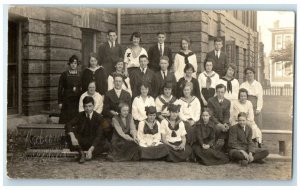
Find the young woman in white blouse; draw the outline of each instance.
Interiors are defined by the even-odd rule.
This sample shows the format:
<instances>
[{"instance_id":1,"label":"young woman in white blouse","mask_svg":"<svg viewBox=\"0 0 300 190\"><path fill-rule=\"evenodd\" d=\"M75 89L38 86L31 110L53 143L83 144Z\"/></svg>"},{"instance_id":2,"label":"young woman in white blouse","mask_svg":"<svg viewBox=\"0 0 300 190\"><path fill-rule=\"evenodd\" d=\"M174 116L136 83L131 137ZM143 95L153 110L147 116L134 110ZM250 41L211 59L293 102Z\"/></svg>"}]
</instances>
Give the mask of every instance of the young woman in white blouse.
<instances>
[{"instance_id":1,"label":"young woman in white blouse","mask_svg":"<svg viewBox=\"0 0 300 190\"><path fill-rule=\"evenodd\" d=\"M134 98L132 105L132 115L136 125L138 126L138 123L141 121L145 120L147 117L145 109L145 107L151 106L155 106L154 98L148 95L150 86L150 84L146 82L143 82L140 87L140 95Z\"/></svg>"},{"instance_id":2,"label":"young woman in white blouse","mask_svg":"<svg viewBox=\"0 0 300 190\"><path fill-rule=\"evenodd\" d=\"M255 71L253 68L249 67L244 70L244 74L246 75L246 81L241 84L240 88L245 88L248 92L248 100L251 101L251 102L253 106L255 122L258 126L260 128L262 128L262 116L261 112L263 105L263 89L261 84L257 81L256 81L254 77Z\"/></svg>"},{"instance_id":3,"label":"young woman in white blouse","mask_svg":"<svg viewBox=\"0 0 300 190\"><path fill-rule=\"evenodd\" d=\"M262 139L262 133L261 131L256 124L254 120L254 115L252 103L248 100L247 101L248 96L248 92L245 88L241 88L239 91L239 97L238 95L239 100L233 101L231 105L230 112L230 122L231 126L232 126L238 123L238 115L241 111L242 112L246 113L247 117L246 116L247 124L251 127L252 131L252 137L253 141L258 143L258 147L261 147Z\"/></svg>"},{"instance_id":4,"label":"young woman in white blouse","mask_svg":"<svg viewBox=\"0 0 300 190\"><path fill-rule=\"evenodd\" d=\"M211 69L213 69L213 63L212 61L208 59L204 64L205 71L201 72L198 78L199 88L200 90L201 102L203 106L207 106L208 99L215 96L215 88L219 79L219 75Z\"/></svg>"},{"instance_id":5,"label":"young woman in white blouse","mask_svg":"<svg viewBox=\"0 0 300 190\"><path fill-rule=\"evenodd\" d=\"M157 112L157 116L159 121L161 121L167 117L171 116L170 115L168 108L168 105L173 104L178 104L178 101L176 97L172 95L172 91L173 85L172 83L165 83L163 89L163 94L158 96L155 101Z\"/></svg>"},{"instance_id":6,"label":"young woman in white blouse","mask_svg":"<svg viewBox=\"0 0 300 190\"><path fill-rule=\"evenodd\" d=\"M158 159L167 156L168 152L166 145L164 145L161 141L161 128L160 124L156 119L156 109L154 106L150 106L145 108L146 113L147 117L148 118L143 121L139 122L137 136L140 148L140 157L143 159Z\"/></svg>"},{"instance_id":7,"label":"young woman in white blouse","mask_svg":"<svg viewBox=\"0 0 300 190\"><path fill-rule=\"evenodd\" d=\"M187 141L190 145L191 144L195 141L194 129L195 123L199 121L201 113L201 105L197 97L191 95L192 89L193 89L193 85L191 82L187 82L184 87L183 90L183 95L185 95L178 100L178 104L181 105L181 110L180 108L179 116L182 121L184 121L186 132L187 130Z\"/></svg>"},{"instance_id":8,"label":"young woman in white blouse","mask_svg":"<svg viewBox=\"0 0 300 190\"><path fill-rule=\"evenodd\" d=\"M131 87L130 85L130 81L129 77L125 75L124 70L124 63L122 58L121 58L116 62L115 67L115 72L111 73L108 77L108 91L114 88L114 79L113 79L115 74L117 73L122 75L123 77L123 82L122 89L125 90L130 93L131 97L132 95Z\"/></svg>"},{"instance_id":9,"label":"young woman in white blouse","mask_svg":"<svg viewBox=\"0 0 300 190\"><path fill-rule=\"evenodd\" d=\"M87 91L81 95L79 102L79 112L80 112L84 111L83 104L83 99L87 96L93 97L94 101L94 111L95 111L100 114L102 113L103 107L103 102L104 98L97 92L96 91L96 82L94 81L90 81L88 87L88 91Z\"/></svg>"},{"instance_id":10,"label":"young woman in white blouse","mask_svg":"<svg viewBox=\"0 0 300 190\"><path fill-rule=\"evenodd\" d=\"M140 55L145 55L148 57L147 51L139 45L141 41L142 43L141 34L140 32L133 32L130 38L131 43L132 41L132 46L128 48L125 52L124 56L125 70L126 75L128 74L130 78L131 76L131 74L132 70L133 70L140 67L139 58Z\"/></svg>"},{"instance_id":11,"label":"young woman in white blouse","mask_svg":"<svg viewBox=\"0 0 300 190\"><path fill-rule=\"evenodd\" d=\"M194 69L193 77L196 78L197 66L197 61L196 54L191 51L190 49L190 45L191 43L189 38L188 37L184 37L181 39L180 46L181 50L175 55L174 62L174 72L177 82L180 78L184 77L184 69L186 64L189 63L193 65Z\"/></svg>"},{"instance_id":12,"label":"young woman in white blouse","mask_svg":"<svg viewBox=\"0 0 300 190\"><path fill-rule=\"evenodd\" d=\"M224 97L232 102L232 101L237 100L238 100L239 84L238 80L234 78L234 76L236 69L237 69L235 65L231 64L229 64L226 69L226 73L224 77L220 78L218 82L216 83L221 84L222 84L226 86L226 91Z\"/></svg>"},{"instance_id":13,"label":"young woman in white blouse","mask_svg":"<svg viewBox=\"0 0 300 190\"><path fill-rule=\"evenodd\" d=\"M167 155L166 161L175 162L180 162L187 161L189 160L192 153L192 149L191 148L186 142L186 133L187 135L183 121L179 118L180 105L169 104L168 109L170 113L170 116L162 121L161 123L162 139L164 144L166 144L169 150L168 157Z\"/></svg>"}]
</instances>

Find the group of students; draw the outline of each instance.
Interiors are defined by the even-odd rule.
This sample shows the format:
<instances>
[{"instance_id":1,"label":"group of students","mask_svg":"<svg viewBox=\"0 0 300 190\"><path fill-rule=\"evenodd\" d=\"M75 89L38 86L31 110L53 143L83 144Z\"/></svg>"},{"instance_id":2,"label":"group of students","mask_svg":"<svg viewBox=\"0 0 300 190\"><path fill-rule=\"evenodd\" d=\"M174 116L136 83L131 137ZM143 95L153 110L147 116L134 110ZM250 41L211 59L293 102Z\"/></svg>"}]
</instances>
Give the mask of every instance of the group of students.
<instances>
[{"instance_id":1,"label":"group of students","mask_svg":"<svg viewBox=\"0 0 300 190\"><path fill-rule=\"evenodd\" d=\"M65 124L67 140L71 151L79 151L80 155L79 162L83 162L102 152L108 152L107 159L114 161L127 161L145 159L155 159L175 162L188 161L196 161L205 165L224 164L231 160L238 160L243 166L253 161L260 162L268 155L268 150L261 148L262 136L259 127L261 127L262 87L254 78L255 71L251 68L246 68L244 72L247 80L240 85L234 77L236 66L232 64L227 64L227 58L225 53L221 51L223 45L221 39L215 38L215 49L207 54L204 64L204 70L196 79L197 65L196 55L190 49L190 40L185 36L181 41L181 50L176 54L173 62L171 49L165 45L166 34L162 32L157 33L158 43L150 48L148 52L140 46L141 36L140 32L134 32L131 36L132 46L126 50L124 56L121 46L116 43L117 31L108 31L108 41L99 48L99 53L90 55L89 66L80 74L77 69L79 62L78 56L72 55L69 60L69 70L64 72L60 77L58 93L59 108L61 108L60 123ZM83 151L87 151L86 156Z\"/></svg>"}]
</instances>

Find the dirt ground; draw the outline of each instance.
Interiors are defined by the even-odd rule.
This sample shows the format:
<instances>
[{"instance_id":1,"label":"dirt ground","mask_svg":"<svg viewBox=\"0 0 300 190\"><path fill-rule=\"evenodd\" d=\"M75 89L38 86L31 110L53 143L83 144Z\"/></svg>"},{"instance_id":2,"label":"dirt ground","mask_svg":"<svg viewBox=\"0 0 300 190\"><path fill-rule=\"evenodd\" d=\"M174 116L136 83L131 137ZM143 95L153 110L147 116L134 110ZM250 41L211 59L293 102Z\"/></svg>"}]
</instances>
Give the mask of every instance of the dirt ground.
<instances>
[{"instance_id":1,"label":"dirt ground","mask_svg":"<svg viewBox=\"0 0 300 190\"><path fill-rule=\"evenodd\" d=\"M103 158L97 158L94 160L79 165L74 158L29 158L25 159L8 159L7 168L9 178L33 179L148 179L165 180L169 179L184 180L224 179L251 180L287 180L291 179L291 162L287 162L269 161L264 164L250 164L246 167L242 167L236 163L232 163L216 166L205 166L195 163L170 163L162 161L151 161L129 162L111 162L107 161Z\"/></svg>"}]
</instances>

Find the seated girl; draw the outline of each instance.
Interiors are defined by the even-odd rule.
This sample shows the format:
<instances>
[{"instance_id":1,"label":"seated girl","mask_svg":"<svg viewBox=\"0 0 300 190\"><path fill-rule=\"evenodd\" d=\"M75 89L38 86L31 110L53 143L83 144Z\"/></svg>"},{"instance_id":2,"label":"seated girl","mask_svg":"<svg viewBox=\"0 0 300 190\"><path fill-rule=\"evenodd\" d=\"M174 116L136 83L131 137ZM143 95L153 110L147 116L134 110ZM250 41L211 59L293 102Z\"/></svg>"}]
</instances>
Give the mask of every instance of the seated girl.
<instances>
[{"instance_id":1,"label":"seated girl","mask_svg":"<svg viewBox=\"0 0 300 190\"><path fill-rule=\"evenodd\" d=\"M229 64L226 68L226 75L219 79L220 80L216 83L218 84L222 84L226 86L226 91L224 97L232 102L233 101L238 99L239 83L240 82L236 79L235 78L235 73L237 69L237 67L233 64Z\"/></svg>"},{"instance_id":2,"label":"seated girl","mask_svg":"<svg viewBox=\"0 0 300 190\"><path fill-rule=\"evenodd\" d=\"M198 80L200 92L200 94L202 106L207 106L208 102L208 99L215 96L216 92L215 88L219 79L219 74L212 70L213 68L213 64L212 60L207 60L204 64L205 71L204 71L199 75Z\"/></svg>"},{"instance_id":3,"label":"seated girl","mask_svg":"<svg viewBox=\"0 0 300 190\"><path fill-rule=\"evenodd\" d=\"M94 111L95 111L100 114L102 113L103 107L103 97L97 92L96 91L96 82L94 81L90 81L88 85L88 91L82 94L79 100L79 112L80 112L84 111L83 104L83 99L87 96L89 96L93 98L94 100Z\"/></svg>"},{"instance_id":4,"label":"seated girl","mask_svg":"<svg viewBox=\"0 0 300 190\"><path fill-rule=\"evenodd\" d=\"M229 162L229 159L227 155L222 152L215 149L215 131L213 122L210 121L210 114L208 108L204 108L199 124L197 124L195 130L196 128L195 134L196 132L196 143L194 143L192 147L193 149L194 155L199 163L206 165L215 165L224 164Z\"/></svg>"},{"instance_id":5,"label":"seated girl","mask_svg":"<svg viewBox=\"0 0 300 190\"><path fill-rule=\"evenodd\" d=\"M177 88L176 90L177 94L177 98L179 98L183 96L183 89L185 85L187 82L191 82L193 84L193 88L191 94L195 96L199 99L200 99L200 93L199 84L197 79L193 77L193 73L195 73L196 72L192 64L188 63L187 63L184 68L184 72L185 74L183 77L178 80L177 84Z\"/></svg>"},{"instance_id":6,"label":"seated girl","mask_svg":"<svg viewBox=\"0 0 300 190\"><path fill-rule=\"evenodd\" d=\"M150 86L149 83L145 82L143 82L140 87L140 96L135 97L132 104L132 114L133 118L135 121L136 126L140 123L138 122L145 120L147 117L145 109L145 107L150 106L155 106L154 98L148 95Z\"/></svg>"},{"instance_id":7,"label":"seated girl","mask_svg":"<svg viewBox=\"0 0 300 190\"><path fill-rule=\"evenodd\" d=\"M257 142L259 147L261 147L262 139L262 133L261 131L256 124L254 118L254 114L253 107L252 103L248 100L247 101L248 96L248 92L246 89L242 88L239 91L238 96L238 100L232 102L230 110L230 122L231 126L236 125L238 122L238 115L241 111L242 112L246 113L247 118L247 125L249 125L251 127L252 131L252 138L254 142Z\"/></svg>"},{"instance_id":8,"label":"seated girl","mask_svg":"<svg viewBox=\"0 0 300 190\"><path fill-rule=\"evenodd\" d=\"M165 83L163 89L163 94L157 97L155 101L157 111L157 115L158 119L160 122L167 117L171 116L170 115L168 109L168 105L171 104L178 104L178 102L177 98L172 95L172 88L173 84L171 83Z\"/></svg>"},{"instance_id":9,"label":"seated girl","mask_svg":"<svg viewBox=\"0 0 300 190\"><path fill-rule=\"evenodd\" d=\"M137 136L140 147L140 155L141 159L159 159L167 156L168 154L168 150L166 146L161 141L161 128L160 124L156 119L156 109L154 106L150 106L145 108L147 119L143 121L140 122L138 128Z\"/></svg>"},{"instance_id":10,"label":"seated girl","mask_svg":"<svg viewBox=\"0 0 300 190\"><path fill-rule=\"evenodd\" d=\"M195 137L194 130L195 123L199 121L201 112L201 106L199 101L197 97L193 96L191 93L193 89L193 84L189 82L187 82L184 87L183 90L183 97L182 97L178 100L178 104L182 106L181 107L179 114L180 119L184 122L185 127L187 134L187 141L190 145L191 144L195 141Z\"/></svg>"},{"instance_id":11,"label":"seated girl","mask_svg":"<svg viewBox=\"0 0 300 190\"><path fill-rule=\"evenodd\" d=\"M139 160L139 149L136 129L132 117L129 112L129 105L125 103L120 103L119 107L120 111L118 115L113 117L112 122L113 128L114 126L114 131L111 142L112 144L112 151L108 154L108 159L112 161L134 161Z\"/></svg>"},{"instance_id":12,"label":"seated girl","mask_svg":"<svg viewBox=\"0 0 300 190\"><path fill-rule=\"evenodd\" d=\"M175 162L179 162L188 161L190 158L192 151L191 147L186 143L186 132L184 124L180 119L179 117L180 105L169 104L168 109L170 113L170 117L166 118L167 119L162 120L161 124L162 138L164 144L166 144L169 150L168 156L166 157L166 161Z\"/></svg>"}]
</instances>

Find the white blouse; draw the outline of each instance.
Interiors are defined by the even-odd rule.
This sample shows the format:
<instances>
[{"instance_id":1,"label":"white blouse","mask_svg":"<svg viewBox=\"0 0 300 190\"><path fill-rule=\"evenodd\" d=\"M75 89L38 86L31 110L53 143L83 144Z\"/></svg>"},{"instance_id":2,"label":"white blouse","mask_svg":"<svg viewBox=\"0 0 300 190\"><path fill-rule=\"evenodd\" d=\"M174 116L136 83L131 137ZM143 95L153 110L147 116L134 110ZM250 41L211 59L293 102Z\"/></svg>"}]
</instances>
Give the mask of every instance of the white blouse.
<instances>
[{"instance_id":1,"label":"white blouse","mask_svg":"<svg viewBox=\"0 0 300 190\"><path fill-rule=\"evenodd\" d=\"M184 69L186 64L185 63L185 57L177 53L175 56L174 61L174 73L177 81L181 78L185 76ZM192 76L195 78L196 78L197 67L197 63L196 54L194 54L188 57L189 63L191 63L193 66L195 70L195 71Z\"/></svg>"},{"instance_id":2,"label":"white blouse","mask_svg":"<svg viewBox=\"0 0 300 190\"><path fill-rule=\"evenodd\" d=\"M186 121L191 118L192 119L196 122L200 119L201 109L201 105L197 97L193 96L193 98L191 102L189 103L182 99L181 97L178 101L178 104L181 105L180 111L179 113L179 117L182 119L180 120Z\"/></svg>"},{"instance_id":3,"label":"white blouse","mask_svg":"<svg viewBox=\"0 0 300 190\"><path fill-rule=\"evenodd\" d=\"M182 141L182 139L181 137L186 135L187 133L185 129L184 123L182 121L179 123L179 127L177 131L175 131L176 135L176 137L172 137L172 130L168 127L169 123L166 119L165 119L161 121L161 131L162 135L164 135L167 141L171 143L173 143L177 142Z\"/></svg>"},{"instance_id":4,"label":"white blouse","mask_svg":"<svg viewBox=\"0 0 300 190\"><path fill-rule=\"evenodd\" d=\"M173 95L170 95L172 96L168 99L165 99L163 95L161 95L157 97L155 101L156 108L157 112L161 112L161 115L164 116L168 116L170 115L167 107L166 107L162 110L164 104L162 102L159 98L160 97L166 101L167 102L169 102L173 97ZM180 104L179 103L177 99L173 104L176 105Z\"/></svg>"},{"instance_id":5,"label":"white blouse","mask_svg":"<svg viewBox=\"0 0 300 190\"><path fill-rule=\"evenodd\" d=\"M145 102L141 96L138 96L134 98L132 105L132 115L134 120L142 121L146 119L147 117L145 109L145 107L150 106L155 106L154 98L150 96L147 97Z\"/></svg>"},{"instance_id":6,"label":"white blouse","mask_svg":"<svg viewBox=\"0 0 300 190\"><path fill-rule=\"evenodd\" d=\"M103 107L103 100L104 100L102 96L97 92L95 92L93 96L90 97L93 97L94 101L94 108L93 110L100 114L102 113ZM82 94L79 101L79 112L80 112L84 111L83 104L83 99L87 96L91 96L86 92Z\"/></svg>"},{"instance_id":7,"label":"white blouse","mask_svg":"<svg viewBox=\"0 0 300 190\"><path fill-rule=\"evenodd\" d=\"M206 75L208 74L204 71L205 72L200 73L198 79L198 80L200 91L200 93L202 88L206 88L206 82L207 76L206 78L205 73ZM213 75L215 76L211 77L212 84L211 82L211 88L215 88L219 79L219 75L216 72L212 71L211 75L215 74Z\"/></svg>"},{"instance_id":8,"label":"white blouse","mask_svg":"<svg viewBox=\"0 0 300 190\"><path fill-rule=\"evenodd\" d=\"M231 103L230 114L230 121L231 125L234 125L238 123L238 114L241 112L243 112L247 114L247 120L251 126L252 125L255 123L254 120L254 115L252 103L248 100L247 99L245 104L240 103L240 101L238 100L236 100Z\"/></svg>"},{"instance_id":9,"label":"white blouse","mask_svg":"<svg viewBox=\"0 0 300 190\"><path fill-rule=\"evenodd\" d=\"M125 80L125 83L126 83L128 87L126 87L126 86L124 83L123 81L122 89L130 93L131 97L132 95L131 87L130 84L130 80L128 76ZM108 91L114 88L114 80L112 76L110 74L108 77Z\"/></svg>"},{"instance_id":10,"label":"white blouse","mask_svg":"<svg viewBox=\"0 0 300 190\"><path fill-rule=\"evenodd\" d=\"M157 121L155 121L157 126L158 126L158 131L157 133L152 135L153 134L144 134L144 131L145 121L140 121L138 127L137 137L139 141L139 145L142 147L150 147L154 145L151 144L155 143L154 146L157 146L161 144L162 144L161 139L161 127L159 122Z\"/></svg>"},{"instance_id":11,"label":"white blouse","mask_svg":"<svg viewBox=\"0 0 300 190\"><path fill-rule=\"evenodd\" d=\"M228 93L227 85L227 81L226 81L221 78L220 78L217 83L217 84L221 84L225 85L226 89L226 91L224 95L225 98L231 101L234 100L238 100L239 84L238 80L236 79L234 79L231 81L232 85L232 92Z\"/></svg>"},{"instance_id":12,"label":"white blouse","mask_svg":"<svg viewBox=\"0 0 300 190\"><path fill-rule=\"evenodd\" d=\"M135 57L134 59L132 50L133 49L129 48L125 51L124 58L124 62L127 63L127 68L138 67L140 67L139 58L139 56L144 54L145 55L148 57L147 51L143 48L142 49L140 53L137 57Z\"/></svg>"},{"instance_id":13,"label":"white blouse","mask_svg":"<svg viewBox=\"0 0 300 190\"><path fill-rule=\"evenodd\" d=\"M256 96L258 98L257 101L257 110L260 111L261 111L261 110L263 106L263 89L261 85L258 81L254 80L251 85L248 81L242 83L240 87L240 88L244 88L248 91L248 95Z\"/></svg>"}]
</instances>

